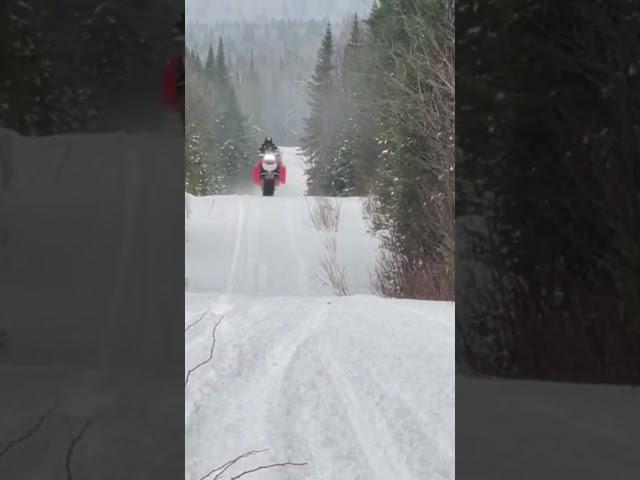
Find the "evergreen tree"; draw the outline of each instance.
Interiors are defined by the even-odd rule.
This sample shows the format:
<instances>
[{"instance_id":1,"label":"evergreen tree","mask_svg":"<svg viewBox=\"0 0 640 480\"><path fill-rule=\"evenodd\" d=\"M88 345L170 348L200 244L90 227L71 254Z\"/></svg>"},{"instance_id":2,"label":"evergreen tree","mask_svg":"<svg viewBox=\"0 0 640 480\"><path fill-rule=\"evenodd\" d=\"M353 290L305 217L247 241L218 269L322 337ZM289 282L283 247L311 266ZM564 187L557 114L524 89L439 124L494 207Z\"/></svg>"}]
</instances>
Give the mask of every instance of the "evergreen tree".
<instances>
[{"instance_id":1,"label":"evergreen tree","mask_svg":"<svg viewBox=\"0 0 640 480\"><path fill-rule=\"evenodd\" d=\"M205 65L204 70L210 82L215 82L216 72L216 63L215 56L213 50L212 44L209 44L209 48Z\"/></svg>"},{"instance_id":2,"label":"evergreen tree","mask_svg":"<svg viewBox=\"0 0 640 480\"><path fill-rule=\"evenodd\" d=\"M355 13L351 29L349 41L345 49L342 76L342 84L346 91L348 100L353 93L355 87L354 83L357 79L353 78L356 72L361 53L362 45L362 35L359 17Z\"/></svg>"},{"instance_id":3,"label":"evergreen tree","mask_svg":"<svg viewBox=\"0 0 640 480\"><path fill-rule=\"evenodd\" d=\"M331 167L337 151L336 140L337 135L335 118L339 112L338 107L338 95L335 78L334 51L334 44L331 26L328 23L318 55L315 71L309 84L310 114L306 121L304 144L304 150L308 158L308 164L307 173L309 181L309 193L314 194L326 194L331 188Z\"/></svg>"},{"instance_id":4,"label":"evergreen tree","mask_svg":"<svg viewBox=\"0 0 640 480\"><path fill-rule=\"evenodd\" d=\"M214 123L212 130L210 148L218 166L228 185L232 185L240 180L239 176L243 169L248 166L248 138L246 131L245 119L240 107L227 65L223 40L220 38L215 59L215 72L214 93L217 99L213 113Z\"/></svg>"},{"instance_id":5,"label":"evergreen tree","mask_svg":"<svg viewBox=\"0 0 640 480\"><path fill-rule=\"evenodd\" d=\"M365 84L360 74L362 37L359 18L356 13L352 24L349 41L345 48L344 57L341 68L340 75L341 80L340 101L341 110L340 115L336 120L340 125L338 144L339 148L331 174L331 193L338 195L364 194L363 182L359 182L357 174L358 167L362 167L359 158L362 154L358 150L359 126L355 114L355 105L358 93L362 90Z\"/></svg>"},{"instance_id":6,"label":"evergreen tree","mask_svg":"<svg viewBox=\"0 0 640 480\"><path fill-rule=\"evenodd\" d=\"M221 92L225 90L230 87L231 83L231 79L227 65L227 62L225 53L224 44L222 38L219 38L216 57L215 58L215 65L214 69L215 73L215 85Z\"/></svg>"},{"instance_id":7,"label":"evergreen tree","mask_svg":"<svg viewBox=\"0 0 640 480\"><path fill-rule=\"evenodd\" d=\"M197 70L197 57L192 56L187 58L186 68L185 129L185 191L194 195L207 195L221 192L221 185L216 160L211 153L211 140L210 136L212 117L211 113L214 108L214 100L211 94L212 88L206 75ZM212 181L212 176L216 176L216 181Z\"/></svg>"}]
</instances>

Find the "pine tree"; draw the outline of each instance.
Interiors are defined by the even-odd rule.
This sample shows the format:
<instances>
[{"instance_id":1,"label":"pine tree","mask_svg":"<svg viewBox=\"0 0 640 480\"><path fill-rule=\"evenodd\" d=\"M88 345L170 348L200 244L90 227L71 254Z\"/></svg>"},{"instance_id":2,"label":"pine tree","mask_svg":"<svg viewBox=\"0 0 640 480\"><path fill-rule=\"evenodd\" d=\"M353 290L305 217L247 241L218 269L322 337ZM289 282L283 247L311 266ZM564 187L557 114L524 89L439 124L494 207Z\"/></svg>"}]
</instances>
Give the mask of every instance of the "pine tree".
<instances>
[{"instance_id":1,"label":"pine tree","mask_svg":"<svg viewBox=\"0 0 640 480\"><path fill-rule=\"evenodd\" d=\"M342 76L342 86L347 89L347 96L352 95L354 86L353 83L357 79L352 79L358 66L358 62L360 58L362 46L362 36L359 17L356 13L353 20L349 42L345 48Z\"/></svg>"},{"instance_id":2,"label":"pine tree","mask_svg":"<svg viewBox=\"0 0 640 480\"><path fill-rule=\"evenodd\" d=\"M197 70L194 64L198 57L190 56L186 65L186 79L187 85L185 103L186 122L185 127L185 191L194 195L207 195L221 192L221 182L212 180L212 176L217 175L219 171L217 167L216 160L211 154L211 140L210 136L212 117L211 113L215 105L211 90L210 82L207 77Z\"/></svg>"},{"instance_id":3,"label":"pine tree","mask_svg":"<svg viewBox=\"0 0 640 480\"><path fill-rule=\"evenodd\" d=\"M222 92L231 86L231 79L229 71L227 64L223 40L220 37L217 49L217 53L215 59L215 79L216 85Z\"/></svg>"},{"instance_id":4,"label":"pine tree","mask_svg":"<svg viewBox=\"0 0 640 480\"><path fill-rule=\"evenodd\" d=\"M229 187L239 180L239 174L248 164L248 140L245 122L227 65L223 40L220 38L215 59L215 75L214 90L217 101L213 112L214 122L211 135L212 141L210 148L218 166Z\"/></svg>"},{"instance_id":5,"label":"pine tree","mask_svg":"<svg viewBox=\"0 0 640 480\"><path fill-rule=\"evenodd\" d=\"M331 26L329 23L326 28L324 37L320 48L314 73L308 87L310 99L310 114L306 121L305 136L303 140L305 152L308 158L308 166L307 170L310 194L326 194L330 186L330 179L332 163L337 152L336 143L336 117L339 112L338 107L338 94L336 86L334 58L334 44Z\"/></svg>"},{"instance_id":6,"label":"pine tree","mask_svg":"<svg viewBox=\"0 0 640 480\"><path fill-rule=\"evenodd\" d=\"M212 44L209 44L209 47L206 62L204 68L205 73L210 82L215 82L216 70L216 63L215 56L213 50Z\"/></svg>"},{"instance_id":7,"label":"pine tree","mask_svg":"<svg viewBox=\"0 0 640 480\"><path fill-rule=\"evenodd\" d=\"M358 93L363 89L365 83L360 71L362 37L358 15L356 14L353 20L349 42L345 48L344 57L340 74L341 79L340 104L342 110L339 117L336 121L340 122L339 138L337 143L339 147L334 163L332 174L331 193L339 195L365 194L362 183L357 176L358 167L362 167L362 162L358 160L362 157L358 140L364 133L359 131L361 126L358 122L355 113L355 107Z\"/></svg>"}]
</instances>

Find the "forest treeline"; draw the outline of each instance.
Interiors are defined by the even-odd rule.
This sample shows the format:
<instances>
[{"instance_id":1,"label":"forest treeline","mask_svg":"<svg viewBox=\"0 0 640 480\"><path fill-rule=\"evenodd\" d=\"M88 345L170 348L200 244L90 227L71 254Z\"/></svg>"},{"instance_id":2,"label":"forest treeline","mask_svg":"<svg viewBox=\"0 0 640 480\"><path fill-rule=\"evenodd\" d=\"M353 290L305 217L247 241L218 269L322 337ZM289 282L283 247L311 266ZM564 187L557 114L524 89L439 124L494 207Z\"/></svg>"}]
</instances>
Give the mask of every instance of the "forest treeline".
<instances>
[{"instance_id":1,"label":"forest treeline","mask_svg":"<svg viewBox=\"0 0 640 480\"><path fill-rule=\"evenodd\" d=\"M454 150L455 105L454 22L453 1L380 0L374 7L369 17L363 21L354 15L346 45L337 47L331 26L327 25L309 86L310 112L306 120L303 145L308 158L309 193L315 195L346 196L366 196L369 200L368 212L374 228L380 236L387 255L378 268L376 280L379 291L395 297L453 299L455 278L454 255L455 173Z\"/></svg>"}]
</instances>

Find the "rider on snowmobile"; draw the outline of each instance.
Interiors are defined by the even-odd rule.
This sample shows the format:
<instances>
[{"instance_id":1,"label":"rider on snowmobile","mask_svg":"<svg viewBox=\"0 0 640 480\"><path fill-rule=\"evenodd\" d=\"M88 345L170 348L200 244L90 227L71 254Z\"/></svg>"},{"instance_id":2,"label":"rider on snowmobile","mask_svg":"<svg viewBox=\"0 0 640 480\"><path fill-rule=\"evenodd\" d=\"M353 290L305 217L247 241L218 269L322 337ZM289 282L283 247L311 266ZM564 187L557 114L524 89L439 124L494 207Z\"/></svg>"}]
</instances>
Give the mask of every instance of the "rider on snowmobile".
<instances>
[{"instance_id":1,"label":"rider on snowmobile","mask_svg":"<svg viewBox=\"0 0 640 480\"><path fill-rule=\"evenodd\" d=\"M259 149L259 151L262 155L265 151L269 150L270 151L277 152L278 148L274 143L272 139L272 137L266 137Z\"/></svg>"},{"instance_id":2,"label":"rider on snowmobile","mask_svg":"<svg viewBox=\"0 0 640 480\"><path fill-rule=\"evenodd\" d=\"M282 163L281 156L280 152L278 148L274 143L272 137L267 137L259 148L259 153L261 157L268 151L273 152L276 156L277 161L279 165Z\"/></svg>"},{"instance_id":3,"label":"rider on snowmobile","mask_svg":"<svg viewBox=\"0 0 640 480\"><path fill-rule=\"evenodd\" d=\"M261 175L263 171L262 164L265 154L269 153L273 153L276 158L277 166L276 171L279 176L279 184L282 184L286 183L286 168L282 161L281 153L271 137L266 137L259 149L259 159L257 165L254 167L253 178L255 184L260 184L261 180Z\"/></svg>"}]
</instances>

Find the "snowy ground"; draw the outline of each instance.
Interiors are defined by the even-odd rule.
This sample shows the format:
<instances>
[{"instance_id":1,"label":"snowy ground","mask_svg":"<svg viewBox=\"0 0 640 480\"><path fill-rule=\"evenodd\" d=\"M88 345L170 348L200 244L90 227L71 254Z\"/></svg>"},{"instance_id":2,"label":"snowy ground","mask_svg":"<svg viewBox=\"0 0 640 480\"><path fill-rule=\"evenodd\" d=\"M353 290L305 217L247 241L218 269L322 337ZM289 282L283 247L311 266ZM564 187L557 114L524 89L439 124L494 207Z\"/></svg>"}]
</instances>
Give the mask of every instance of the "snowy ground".
<instances>
[{"instance_id":1,"label":"snowy ground","mask_svg":"<svg viewBox=\"0 0 640 480\"><path fill-rule=\"evenodd\" d=\"M185 416L187 458L185 479L194 480L246 452L269 449L234 464L220 479L227 479L260 465L284 462L307 464L259 472L258 479L295 479L430 480L454 478L454 305L450 303L385 300L372 296L369 284L377 243L367 233L360 199L340 199L341 223L336 234L316 230L312 224L304 188L302 161L293 148L283 150L291 181L271 199L257 195L198 198L188 197L186 240L186 274L187 284L185 320L186 367L188 371L209 358L215 336L214 358L188 375ZM317 275L326 237L336 238L338 264L345 269L347 285L353 296L339 297Z\"/></svg>"}]
</instances>

